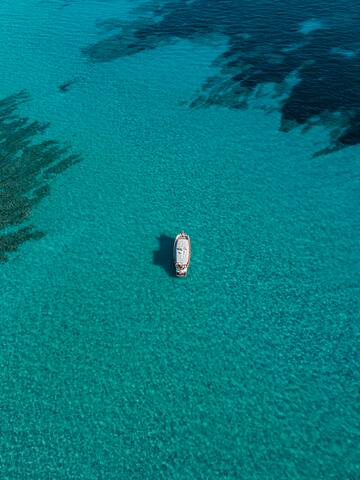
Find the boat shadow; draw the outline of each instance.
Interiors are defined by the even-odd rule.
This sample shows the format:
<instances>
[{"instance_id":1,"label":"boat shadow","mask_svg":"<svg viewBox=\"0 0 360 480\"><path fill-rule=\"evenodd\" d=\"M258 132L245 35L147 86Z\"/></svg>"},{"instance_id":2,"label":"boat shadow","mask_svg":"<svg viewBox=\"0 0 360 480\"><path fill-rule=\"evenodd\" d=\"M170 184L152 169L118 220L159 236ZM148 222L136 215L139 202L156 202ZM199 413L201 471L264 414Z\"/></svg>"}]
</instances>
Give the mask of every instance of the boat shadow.
<instances>
[{"instance_id":1,"label":"boat shadow","mask_svg":"<svg viewBox=\"0 0 360 480\"><path fill-rule=\"evenodd\" d=\"M163 268L168 275L175 278L175 269L173 263L173 249L174 239L162 233L157 239L159 243L158 250L153 250L153 261L154 265L157 265Z\"/></svg>"}]
</instances>

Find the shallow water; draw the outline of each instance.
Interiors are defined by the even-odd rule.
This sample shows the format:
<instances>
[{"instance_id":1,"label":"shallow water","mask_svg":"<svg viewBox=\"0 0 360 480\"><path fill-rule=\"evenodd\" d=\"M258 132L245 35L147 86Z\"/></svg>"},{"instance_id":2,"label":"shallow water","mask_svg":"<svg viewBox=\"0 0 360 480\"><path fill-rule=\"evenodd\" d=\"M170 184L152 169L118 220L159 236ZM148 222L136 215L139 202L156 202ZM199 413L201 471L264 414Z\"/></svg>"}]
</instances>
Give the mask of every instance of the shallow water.
<instances>
[{"instance_id":1,"label":"shallow water","mask_svg":"<svg viewBox=\"0 0 360 480\"><path fill-rule=\"evenodd\" d=\"M215 9L206 1L140 4L122 1L4 1L0 18L1 97L13 110L0 113L3 164L0 181L7 189L2 201L0 252L1 314L1 477L8 479L150 479L154 478L199 479L356 479L359 475L359 200L358 91L356 84L359 61L356 31L358 13L343 0L334 14L322 7L288 5L287 10L268 2L242 3L242 16L231 1L220 1ZM191 235L193 255L187 280L174 279L171 258L172 239L183 228ZM50 153L41 141L57 141ZM279 22L288 27L277 35Z\"/></svg>"}]
</instances>

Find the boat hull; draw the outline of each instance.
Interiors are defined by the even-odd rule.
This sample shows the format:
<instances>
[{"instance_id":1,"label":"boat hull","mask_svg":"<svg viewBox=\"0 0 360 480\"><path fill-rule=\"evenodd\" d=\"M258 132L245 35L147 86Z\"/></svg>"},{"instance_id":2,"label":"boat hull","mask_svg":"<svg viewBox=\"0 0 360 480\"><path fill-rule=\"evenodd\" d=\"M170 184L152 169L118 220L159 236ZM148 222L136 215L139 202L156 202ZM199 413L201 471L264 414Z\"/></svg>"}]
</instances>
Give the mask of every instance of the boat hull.
<instances>
[{"instance_id":1,"label":"boat hull","mask_svg":"<svg viewBox=\"0 0 360 480\"><path fill-rule=\"evenodd\" d=\"M184 232L182 232L175 238L174 245L174 264L177 277L186 277L188 269L190 263L191 251L190 237Z\"/></svg>"}]
</instances>

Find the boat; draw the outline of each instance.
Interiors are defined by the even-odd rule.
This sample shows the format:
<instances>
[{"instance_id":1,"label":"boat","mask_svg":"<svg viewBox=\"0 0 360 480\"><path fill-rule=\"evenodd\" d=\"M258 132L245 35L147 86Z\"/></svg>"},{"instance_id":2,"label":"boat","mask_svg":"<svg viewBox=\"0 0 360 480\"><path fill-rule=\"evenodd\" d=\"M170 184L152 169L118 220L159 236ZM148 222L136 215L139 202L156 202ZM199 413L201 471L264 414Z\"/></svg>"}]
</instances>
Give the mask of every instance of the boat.
<instances>
[{"instance_id":1,"label":"boat","mask_svg":"<svg viewBox=\"0 0 360 480\"><path fill-rule=\"evenodd\" d=\"M190 237L183 231L176 236L174 243L174 263L176 271L176 277L186 277L188 268L190 263L191 252Z\"/></svg>"}]
</instances>

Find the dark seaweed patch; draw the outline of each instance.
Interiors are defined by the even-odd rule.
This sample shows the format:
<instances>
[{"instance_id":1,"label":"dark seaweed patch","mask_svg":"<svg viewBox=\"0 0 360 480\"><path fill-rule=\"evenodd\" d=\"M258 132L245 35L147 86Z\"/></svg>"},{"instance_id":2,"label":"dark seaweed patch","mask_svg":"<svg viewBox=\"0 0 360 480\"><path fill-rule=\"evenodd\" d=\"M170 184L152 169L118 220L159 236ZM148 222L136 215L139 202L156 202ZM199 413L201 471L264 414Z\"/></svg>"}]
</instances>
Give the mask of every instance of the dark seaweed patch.
<instances>
[{"instance_id":1,"label":"dark seaweed patch","mask_svg":"<svg viewBox=\"0 0 360 480\"><path fill-rule=\"evenodd\" d=\"M195 39L213 34L226 36L228 43L226 51L216 59L217 74L205 82L201 89L189 103L192 108L220 105L230 108L244 108L260 86L269 82L278 86L271 95L280 97L278 107L282 117L282 127L284 131L299 125L310 126L319 121L330 129L330 146L323 153L360 143L360 90L358 86L360 75L360 42L357 35L360 30L360 6L349 0L342 0L333 5L324 0L317 2L306 0L300 3L293 0L285 2L238 0L176 0L164 3L158 2L146 3L143 8L137 8L137 13L143 16L117 26L113 18L111 35L83 49L83 53L94 62L105 62L154 48L178 39ZM297 72L298 82L289 88L288 79ZM334 113L338 119L338 125L334 125Z\"/></svg>"},{"instance_id":2,"label":"dark seaweed patch","mask_svg":"<svg viewBox=\"0 0 360 480\"><path fill-rule=\"evenodd\" d=\"M66 81L58 86L60 92L64 93L68 91L71 86L75 83L76 83L77 79L73 79Z\"/></svg>"},{"instance_id":3,"label":"dark seaweed patch","mask_svg":"<svg viewBox=\"0 0 360 480\"><path fill-rule=\"evenodd\" d=\"M40 239L45 234L29 223L32 210L43 198L49 194L49 185L52 178L80 160L79 156L71 153L67 147L60 146L56 141L41 139L42 135L48 126L21 116L18 112L18 106L28 99L28 95L24 91L0 101L0 262L8 261L9 253L16 251L25 241Z\"/></svg>"}]
</instances>

